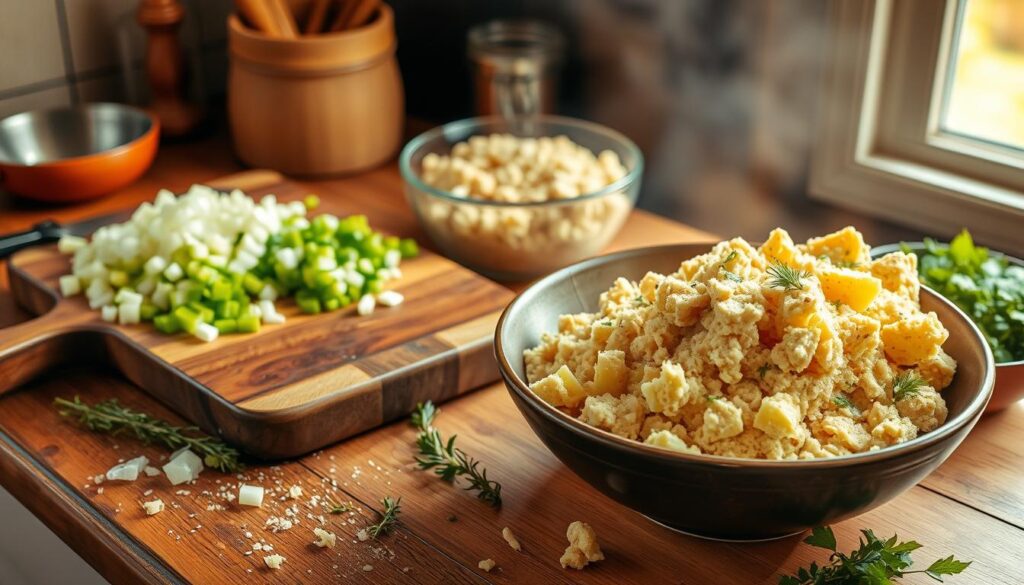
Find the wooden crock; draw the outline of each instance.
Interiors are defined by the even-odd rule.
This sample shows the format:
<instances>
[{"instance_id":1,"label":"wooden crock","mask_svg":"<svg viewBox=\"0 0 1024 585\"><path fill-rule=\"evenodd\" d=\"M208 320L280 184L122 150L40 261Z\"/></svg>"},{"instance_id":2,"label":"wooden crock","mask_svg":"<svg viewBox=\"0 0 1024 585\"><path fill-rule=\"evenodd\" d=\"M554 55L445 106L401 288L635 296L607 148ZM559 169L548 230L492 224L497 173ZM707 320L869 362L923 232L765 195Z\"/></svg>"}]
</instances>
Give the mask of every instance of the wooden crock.
<instances>
[{"instance_id":1,"label":"wooden crock","mask_svg":"<svg viewBox=\"0 0 1024 585\"><path fill-rule=\"evenodd\" d=\"M271 168L293 175L333 175L349 173L373 167L391 158L399 148L404 121L404 96L395 54L396 43L392 9L382 3L379 14L367 25L353 30L292 39L271 38L244 26L236 14L228 18L230 68L228 88L228 108L234 147L239 158L250 166Z\"/></svg>"}]
</instances>

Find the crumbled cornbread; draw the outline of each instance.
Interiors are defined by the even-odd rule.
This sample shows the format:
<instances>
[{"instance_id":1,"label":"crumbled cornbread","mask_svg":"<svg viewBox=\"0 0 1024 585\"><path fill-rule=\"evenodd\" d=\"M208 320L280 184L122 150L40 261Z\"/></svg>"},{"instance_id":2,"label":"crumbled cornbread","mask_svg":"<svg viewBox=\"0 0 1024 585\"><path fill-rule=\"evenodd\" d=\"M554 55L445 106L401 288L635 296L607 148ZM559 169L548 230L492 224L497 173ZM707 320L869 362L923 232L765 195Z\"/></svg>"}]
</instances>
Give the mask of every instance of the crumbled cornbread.
<instances>
[{"instance_id":1,"label":"crumbled cornbread","mask_svg":"<svg viewBox=\"0 0 1024 585\"><path fill-rule=\"evenodd\" d=\"M579 521L574 521L568 526L567 531L568 546L560 559L560 563L563 568L571 567L575 569L582 569L591 562L603 560L604 556L597 541L596 533L589 524Z\"/></svg>"},{"instance_id":2,"label":"crumbled cornbread","mask_svg":"<svg viewBox=\"0 0 1024 585\"><path fill-rule=\"evenodd\" d=\"M504 527L502 531L502 536L511 548L517 551L521 551L521 545L516 536L512 532L510 528Z\"/></svg>"},{"instance_id":3,"label":"crumbled cornbread","mask_svg":"<svg viewBox=\"0 0 1024 585\"><path fill-rule=\"evenodd\" d=\"M481 560L478 564L478 568L486 572L490 572L496 565L496 562L492 559L488 558L488 559Z\"/></svg>"},{"instance_id":4,"label":"crumbled cornbread","mask_svg":"<svg viewBox=\"0 0 1024 585\"><path fill-rule=\"evenodd\" d=\"M598 312L561 316L555 334L545 334L538 346L524 352L528 380L538 397L591 425L624 437L681 452L751 458L784 459L827 457L872 450L907 441L946 422L947 407L939 391L951 383L957 364L941 347L949 334L935 314L920 311L915 255L895 253L873 261L860 233L850 227L796 246L785 231L777 228L759 249L739 238L717 244L709 253L684 261L672 275L648 273L637 283L620 277L600 298ZM894 379L904 374L921 379L913 392L893 396Z\"/></svg>"}]
</instances>

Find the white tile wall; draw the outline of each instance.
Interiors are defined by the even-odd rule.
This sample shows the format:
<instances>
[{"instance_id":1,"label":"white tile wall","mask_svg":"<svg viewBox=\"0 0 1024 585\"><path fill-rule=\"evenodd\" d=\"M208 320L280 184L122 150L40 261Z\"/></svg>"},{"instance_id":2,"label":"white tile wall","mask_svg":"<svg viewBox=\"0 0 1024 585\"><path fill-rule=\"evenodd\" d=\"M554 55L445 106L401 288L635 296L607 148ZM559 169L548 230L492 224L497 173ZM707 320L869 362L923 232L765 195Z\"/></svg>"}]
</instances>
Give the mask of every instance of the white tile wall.
<instances>
[{"instance_id":1,"label":"white tile wall","mask_svg":"<svg viewBox=\"0 0 1024 585\"><path fill-rule=\"evenodd\" d=\"M94 101L146 102L148 90L140 67L145 55L145 34L134 19L139 0L0 0L0 117L30 109ZM232 0L182 0L186 10L186 18L179 35L187 50L197 51L202 71L193 76L206 91L205 99L223 94L226 59L225 21L232 8ZM126 41L135 69L134 95L126 91L119 45Z\"/></svg>"},{"instance_id":2,"label":"white tile wall","mask_svg":"<svg viewBox=\"0 0 1024 585\"><path fill-rule=\"evenodd\" d=\"M61 78L65 75L64 59L58 25L57 6L54 1L0 0L0 92L23 86Z\"/></svg>"}]
</instances>

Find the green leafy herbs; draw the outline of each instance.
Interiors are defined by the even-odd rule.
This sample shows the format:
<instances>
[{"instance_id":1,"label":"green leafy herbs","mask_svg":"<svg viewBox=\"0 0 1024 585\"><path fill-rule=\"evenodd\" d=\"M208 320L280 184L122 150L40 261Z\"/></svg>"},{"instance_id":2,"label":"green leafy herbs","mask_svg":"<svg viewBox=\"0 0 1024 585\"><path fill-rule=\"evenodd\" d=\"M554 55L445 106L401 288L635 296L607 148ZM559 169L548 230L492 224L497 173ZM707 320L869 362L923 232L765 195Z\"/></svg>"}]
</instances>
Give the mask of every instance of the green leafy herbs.
<instances>
[{"instance_id":1,"label":"green leafy herbs","mask_svg":"<svg viewBox=\"0 0 1024 585\"><path fill-rule=\"evenodd\" d=\"M763 380L767 372L776 367L770 363L766 363L761 366L758 369L759 378Z\"/></svg>"},{"instance_id":2,"label":"green leafy herbs","mask_svg":"<svg viewBox=\"0 0 1024 585\"><path fill-rule=\"evenodd\" d=\"M501 507L501 483L487 479L487 470L477 461L455 446L456 434L444 441L438 430L431 425L438 412L431 401L418 405L411 417L411 422L419 431L416 442L420 455L415 459L420 468L426 470L433 469L435 474L445 481L452 484L458 477L469 483L465 490L477 492L477 497L492 506Z\"/></svg>"},{"instance_id":3,"label":"green leafy herbs","mask_svg":"<svg viewBox=\"0 0 1024 585\"><path fill-rule=\"evenodd\" d=\"M812 276L809 272L796 269L777 260L773 260L766 271L770 278L768 282L768 286L774 288L779 288L787 291L804 290L804 285L802 279Z\"/></svg>"},{"instance_id":4,"label":"green leafy herbs","mask_svg":"<svg viewBox=\"0 0 1024 585\"><path fill-rule=\"evenodd\" d=\"M708 402L712 402L723 399L722 398L722 396L718 395L706 395L706 398Z\"/></svg>"},{"instance_id":5,"label":"green leafy herbs","mask_svg":"<svg viewBox=\"0 0 1024 585\"><path fill-rule=\"evenodd\" d=\"M80 424L95 432L104 432L113 435L131 434L146 444L159 443L174 451L185 446L202 457L206 466L227 473L236 472L244 468L237 450L221 441L203 434L194 426L174 426L165 421L120 405L115 398L91 405L84 403L76 395L73 401L57 397L54 402L62 416L74 419Z\"/></svg>"},{"instance_id":6,"label":"green leafy herbs","mask_svg":"<svg viewBox=\"0 0 1024 585\"><path fill-rule=\"evenodd\" d=\"M986 337L997 363L1024 360L1024 267L1011 264L1005 257L990 253L987 248L976 246L968 230L964 230L947 245L925 238L925 250L917 252L919 277L922 282L960 307L978 326ZM903 252L916 253L904 244Z\"/></svg>"},{"instance_id":7,"label":"green leafy herbs","mask_svg":"<svg viewBox=\"0 0 1024 585\"><path fill-rule=\"evenodd\" d=\"M738 256L738 252L736 250L732 250L727 256L724 261L719 264L719 267L724 277L735 282L742 282L742 278L728 269L728 265Z\"/></svg>"},{"instance_id":8,"label":"green leafy herbs","mask_svg":"<svg viewBox=\"0 0 1024 585\"><path fill-rule=\"evenodd\" d=\"M388 533L393 530L399 521L398 517L401 511L401 496L396 500L389 496L383 498L382 503L384 510L381 514L380 520L375 524L370 525L366 529L368 535L375 539Z\"/></svg>"},{"instance_id":9,"label":"green leafy herbs","mask_svg":"<svg viewBox=\"0 0 1024 585\"><path fill-rule=\"evenodd\" d=\"M859 415L860 411L846 395L842 394L836 394L832 399L835 404L840 407L849 409L854 415Z\"/></svg>"},{"instance_id":10,"label":"green leafy herbs","mask_svg":"<svg viewBox=\"0 0 1024 585\"><path fill-rule=\"evenodd\" d=\"M351 501L348 502L334 503L328 505L330 506L329 513L335 515L343 514L352 510L353 509L353 505Z\"/></svg>"},{"instance_id":11,"label":"green leafy herbs","mask_svg":"<svg viewBox=\"0 0 1024 585\"><path fill-rule=\"evenodd\" d=\"M914 564L910 554L923 546L914 541L899 542L896 534L886 540L878 539L871 530L863 530L859 548L849 554L838 552L836 538L830 527L818 527L803 541L807 544L832 551L827 565L820 566L815 562L791 575L781 576L778 585L889 585L909 574L922 573L941 583L944 576L958 574L965 570L971 563L957 560L952 556L934 561L926 570L907 570Z\"/></svg>"},{"instance_id":12,"label":"green leafy herbs","mask_svg":"<svg viewBox=\"0 0 1024 585\"><path fill-rule=\"evenodd\" d=\"M892 383L892 396L894 402L902 400L918 393L922 387L926 386L926 382L922 378L912 371L907 371L895 376Z\"/></svg>"},{"instance_id":13,"label":"green leafy herbs","mask_svg":"<svg viewBox=\"0 0 1024 585\"><path fill-rule=\"evenodd\" d=\"M638 294L633 300L635 305L643 306L647 306L651 304L647 299L642 296L643 295Z\"/></svg>"}]
</instances>

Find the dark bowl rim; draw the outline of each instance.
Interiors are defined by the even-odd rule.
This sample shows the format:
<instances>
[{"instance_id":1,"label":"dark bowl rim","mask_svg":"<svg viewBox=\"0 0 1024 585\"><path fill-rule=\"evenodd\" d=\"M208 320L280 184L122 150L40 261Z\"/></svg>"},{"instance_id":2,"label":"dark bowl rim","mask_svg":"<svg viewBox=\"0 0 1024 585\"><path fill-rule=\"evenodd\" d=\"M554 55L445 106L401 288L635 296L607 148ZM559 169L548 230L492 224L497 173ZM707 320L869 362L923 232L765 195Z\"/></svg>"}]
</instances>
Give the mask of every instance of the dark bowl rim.
<instances>
[{"instance_id":1,"label":"dark bowl rim","mask_svg":"<svg viewBox=\"0 0 1024 585\"><path fill-rule=\"evenodd\" d=\"M871 248L870 255L872 259L878 258L892 253L902 251L902 246L905 245L914 251L923 250L926 248L924 241L901 241L903 242L886 244ZM1024 268L1024 260L1011 255L996 250L988 249L989 255L999 258L1004 258L1011 264ZM1024 358L1007 362L995 362L995 368L1006 368L1024 366ZM935 293L946 300L941 294ZM973 319L968 318L973 323Z\"/></svg>"},{"instance_id":2,"label":"dark bowl rim","mask_svg":"<svg viewBox=\"0 0 1024 585\"><path fill-rule=\"evenodd\" d=\"M981 416L993 392L995 376L994 362L991 350L975 324L957 306L924 285L922 290L950 308L966 322L976 341L983 349L985 370L981 386L965 409L952 420L948 420L937 429L906 442L872 451L824 458L789 460L777 460L738 458L715 455L682 453L624 438L607 431L588 425L548 404L533 393L525 382L516 375L507 358L502 339L508 317L527 294L546 288L553 282L585 271L595 266L630 257L641 257L655 251L717 244L717 240L637 248L594 257L558 270L536 281L516 296L501 314L495 330L494 349L500 372L507 386L534 410L556 424L588 439L597 440L612 448L642 456L658 458L666 463L683 462L717 468L742 468L812 470L845 467L851 465L875 463L929 448L956 435L959 430Z\"/></svg>"},{"instance_id":3,"label":"dark bowl rim","mask_svg":"<svg viewBox=\"0 0 1024 585\"><path fill-rule=\"evenodd\" d=\"M160 125L158 119L145 110L131 105L112 102L90 102L76 105L42 108L24 111L0 118L0 127L7 123L21 117L29 117L50 112L63 111L82 113L86 111L105 109L119 110L119 114L129 113L147 121L148 125L142 133L128 141L108 149L80 155L51 159L34 164L25 164L0 158L0 165L27 169L34 168L44 168L51 165L57 165L80 162L96 157L116 156L132 149L154 132L159 130Z\"/></svg>"},{"instance_id":4,"label":"dark bowl rim","mask_svg":"<svg viewBox=\"0 0 1024 585\"><path fill-rule=\"evenodd\" d=\"M448 191L429 186L420 179L419 174L412 166L412 157L427 142L441 136L454 129L473 128L488 124L509 123L510 119L500 116L488 116L464 118L437 126L418 135L404 145L398 159L400 174L405 182L425 194L456 203L501 208L529 208L549 206L553 207L571 205L625 191L631 185L639 182L643 174L645 160L638 146L624 134L606 126L585 120L571 117L542 114L513 118L512 121L533 121L561 124L596 133L604 134L617 141L635 157L636 163L619 179L598 190L572 198L530 202L513 202L493 201L457 196Z\"/></svg>"}]
</instances>

